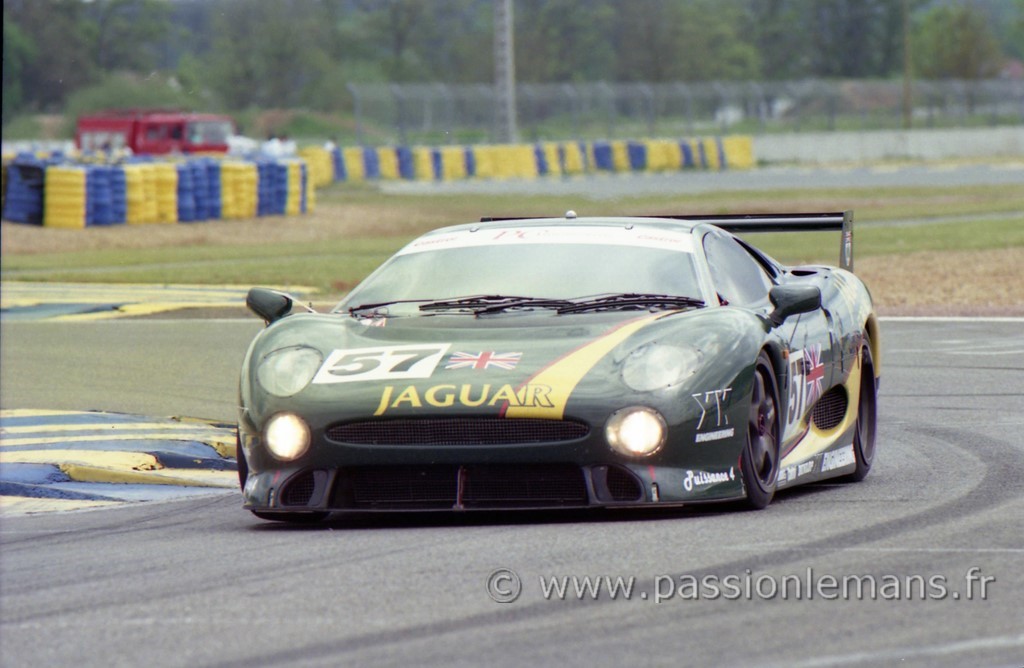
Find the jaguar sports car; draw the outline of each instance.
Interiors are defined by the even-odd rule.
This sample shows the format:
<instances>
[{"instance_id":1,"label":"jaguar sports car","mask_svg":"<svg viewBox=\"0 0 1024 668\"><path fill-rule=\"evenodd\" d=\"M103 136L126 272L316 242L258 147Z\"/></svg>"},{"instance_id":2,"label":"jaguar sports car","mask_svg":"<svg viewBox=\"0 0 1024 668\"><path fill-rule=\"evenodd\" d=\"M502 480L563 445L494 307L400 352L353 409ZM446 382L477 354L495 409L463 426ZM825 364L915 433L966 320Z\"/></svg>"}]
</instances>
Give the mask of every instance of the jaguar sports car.
<instances>
[{"instance_id":1,"label":"jaguar sports car","mask_svg":"<svg viewBox=\"0 0 1024 668\"><path fill-rule=\"evenodd\" d=\"M272 289L252 288L247 306L268 323L251 344L241 369L238 466L245 507L261 518L297 522L318 520L335 511L434 511L671 506L728 500L763 509L781 488L831 478L862 480L873 466L881 351L878 325L868 290L853 272L852 212L722 216L578 217L570 211L561 218L490 219L431 231L402 248L327 313L292 313L294 299ZM840 232L840 266L783 266L747 242L747 232L833 230Z\"/></svg>"}]
</instances>

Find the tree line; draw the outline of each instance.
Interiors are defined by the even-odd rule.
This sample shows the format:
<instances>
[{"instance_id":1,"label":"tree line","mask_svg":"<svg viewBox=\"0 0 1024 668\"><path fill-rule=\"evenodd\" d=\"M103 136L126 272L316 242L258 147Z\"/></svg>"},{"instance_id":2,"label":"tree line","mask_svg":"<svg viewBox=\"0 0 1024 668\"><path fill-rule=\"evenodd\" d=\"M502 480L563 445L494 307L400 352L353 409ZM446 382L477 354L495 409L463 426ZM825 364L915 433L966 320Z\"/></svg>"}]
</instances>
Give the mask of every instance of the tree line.
<instances>
[{"instance_id":1,"label":"tree line","mask_svg":"<svg viewBox=\"0 0 1024 668\"><path fill-rule=\"evenodd\" d=\"M345 83L388 82L480 83L493 80L493 0L33 0L4 0L3 71L3 120L35 112L79 112L112 105L171 105L210 110L297 108L334 111L351 107ZM621 81L793 80L807 78L893 78L903 75L905 46L909 43L913 75L922 78L982 79L997 76L1008 59L1024 59L1024 0L514 0L515 76L523 83Z\"/></svg>"}]
</instances>

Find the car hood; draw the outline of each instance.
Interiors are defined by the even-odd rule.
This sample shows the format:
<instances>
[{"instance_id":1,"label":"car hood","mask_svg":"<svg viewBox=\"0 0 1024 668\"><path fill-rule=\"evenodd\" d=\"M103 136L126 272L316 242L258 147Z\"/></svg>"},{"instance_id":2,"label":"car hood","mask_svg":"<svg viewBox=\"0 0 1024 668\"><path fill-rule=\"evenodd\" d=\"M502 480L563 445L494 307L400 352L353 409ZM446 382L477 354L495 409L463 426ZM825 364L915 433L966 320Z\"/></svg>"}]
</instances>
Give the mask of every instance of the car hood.
<instances>
[{"instance_id":1,"label":"car hood","mask_svg":"<svg viewBox=\"0 0 1024 668\"><path fill-rule=\"evenodd\" d=\"M291 398L272 397L259 390L254 376L251 380L253 402L244 402L261 414L297 406L305 410L330 412L334 415L407 417L442 411L522 417L563 418L571 398L578 401L584 393L592 400L623 395L619 367L628 354L656 340L682 337L701 340L736 323L708 329L705 318L699 328L684 324L697 322L698 310L682 311L595 313L583 315L520 314L481 318L465 315L451 315L361 320L345 315L292 315L271 326L256 339L250 356L252 371L270 353L293 346L314 347L323 359L310 384Z\"/></svg>"}]
</instances>

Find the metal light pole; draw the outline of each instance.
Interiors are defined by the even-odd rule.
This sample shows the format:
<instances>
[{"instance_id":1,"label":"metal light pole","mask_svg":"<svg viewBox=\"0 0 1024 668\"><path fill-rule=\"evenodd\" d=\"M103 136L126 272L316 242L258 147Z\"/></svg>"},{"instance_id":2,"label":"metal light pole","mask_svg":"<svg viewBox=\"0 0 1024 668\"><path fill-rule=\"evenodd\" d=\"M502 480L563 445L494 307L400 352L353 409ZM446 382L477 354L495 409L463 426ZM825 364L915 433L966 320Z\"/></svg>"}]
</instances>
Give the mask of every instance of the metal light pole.
<instances>
[{"instance_id":1,"label":"metal light pole","mask_svg":"<svg viewBox=\"0 0 1024 668\"><path fill-rule=\"evenodd\" d=\"M903 128L909 130L912 126L912 67L910 31L910 23L909 0L902 0L903 44L903 83L902 106Z\"/></svg>"},{"instance_id":2,"label":"metal light pole","mask_svg":"<svg viewBox=\"0 0 1024 668\"><path fill-rule=\"evenodd\" d=\"M494 51L495 73L496 123L497 141L511 143L518 141L518 132L517 128L513 30L513 0L493 0L494 16Z\"/></svg>"}]
</instances>

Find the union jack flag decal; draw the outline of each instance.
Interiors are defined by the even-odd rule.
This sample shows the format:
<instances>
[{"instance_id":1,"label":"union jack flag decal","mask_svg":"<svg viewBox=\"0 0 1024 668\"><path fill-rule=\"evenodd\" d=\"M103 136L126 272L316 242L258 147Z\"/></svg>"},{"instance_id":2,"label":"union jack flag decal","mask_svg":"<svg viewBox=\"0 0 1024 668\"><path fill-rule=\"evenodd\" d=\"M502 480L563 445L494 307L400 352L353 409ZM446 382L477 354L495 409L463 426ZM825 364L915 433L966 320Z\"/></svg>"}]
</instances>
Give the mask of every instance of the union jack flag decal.
<instances>
[{"instance_id":1,"label":"union jack flag decal","mask_svg":"<svg viewBox=\"0 0 1024 668\"><path fill-rule=\"evenodd\" d=\"M805 349L805 356L804 360L805 368L805 380L808 387L808 405L814 402L822 394L824 374L824 367L821 361L821 344L815 344Z\"/></svg>"},{"instance_id":2,"label":"union jack flag decal","mask_svg":"<svg viewBox=\"0 0 1024 668\"><path fill-rule=\"evenodd\" d=\"M454 352L451 356L445 366L446 369L459 369L468 368L478 370L483 370L493 367L506 370L513 370L521 359L522 353L518 352L511 353L481 352L476 353Z\"/></svg>"}]
</instances>

